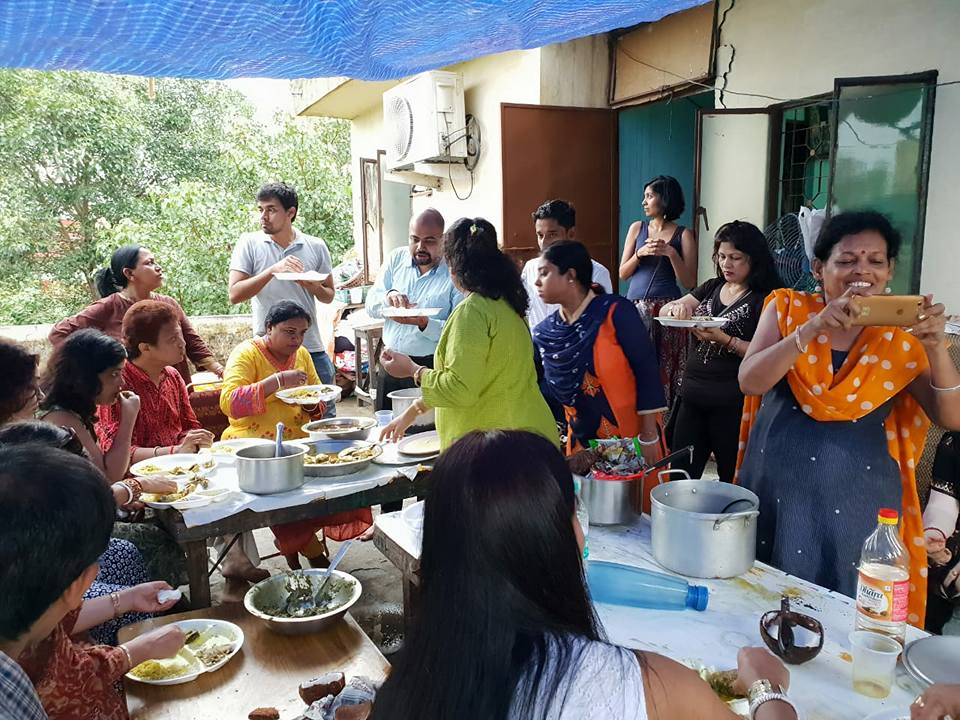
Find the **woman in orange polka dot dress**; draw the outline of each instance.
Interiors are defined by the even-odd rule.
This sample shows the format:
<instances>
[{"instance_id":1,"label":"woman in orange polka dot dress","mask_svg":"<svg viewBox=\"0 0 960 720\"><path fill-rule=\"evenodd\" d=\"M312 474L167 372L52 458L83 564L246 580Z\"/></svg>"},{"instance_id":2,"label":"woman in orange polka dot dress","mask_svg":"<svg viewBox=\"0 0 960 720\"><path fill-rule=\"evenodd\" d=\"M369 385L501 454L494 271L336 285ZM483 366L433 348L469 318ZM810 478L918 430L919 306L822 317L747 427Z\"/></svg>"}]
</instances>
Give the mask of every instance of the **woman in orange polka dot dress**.
<instances>
[{"instance_id":1,"label":"woman in orange polka dot dress","mask_svg":"<svg viewBox=\"0 0 960 720\"><path fill-rule=\"evenodd\" d=\"M885 217L872 211L837 214L826 223L814 247L813 270L824 291L813 295L791 290L776 290L769 298L738 375L747 400L742 423L738 481L755 492L761 500L757 545L757 558L783 570L849 596L855 593L861 544L874 527L878 507L898 508L903 516L902 535L911 558L910 622L923 628L927 563L914 469L922 451L929 418L949 429L960 428L960 375L946 351L944 307L926 296L920 322L909 328L851 326L851 321L859 312L857 297L884 293L892 275L901 238Z\"/></svg>"}]
</instances>

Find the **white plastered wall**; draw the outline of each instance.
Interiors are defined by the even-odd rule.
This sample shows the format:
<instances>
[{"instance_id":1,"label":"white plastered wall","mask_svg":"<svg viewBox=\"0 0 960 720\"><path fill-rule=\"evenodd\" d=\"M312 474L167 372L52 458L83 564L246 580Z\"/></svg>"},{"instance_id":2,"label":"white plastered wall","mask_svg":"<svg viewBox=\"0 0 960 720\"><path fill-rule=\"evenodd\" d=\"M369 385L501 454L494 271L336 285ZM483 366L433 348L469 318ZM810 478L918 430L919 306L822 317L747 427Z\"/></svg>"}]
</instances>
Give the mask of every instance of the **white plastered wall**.
<instances>
[{"instance_id":1,"label":"white plastered wall","mask_svg":"<svg viewBox=\"0 0 960 720\"><path fill-rule=\"evenodd\" d=\"M475 170L473 191L467 199L458 200L446 175L446 167L438 164L436 172L441 176L441 188L430 195L414 197L411 210L416 214L428 207L434 207L443 214L448 224L462 216L484 216L500 229L502 222L502 189L500 103L522 103L535 104L540 102L540 49L534 49L489 56L447 68L464 75L465 111L479 119L482 136L481 159ZM375 158L377 149L384 149L385 140L382 130L382 107L378 106L354 119L351 134L354 219L354 234L357 251L361 255L362 231L362 216L359 169L359 157ZM469 176L463 168L452 168L453 180L460 197L466 196L470 188ZM385 237L385 247L398 245L396 238Z\"/></svg>"},{"instance_id":2,"label":"white plastered wall","mask_svg":"<svg viewBox=\"0 0 960 720\"><path fill-rule=\"evenodd\" d=\"M834 78L906 74L938 69L940 82L960 80L960 3L955 0L841 0L737 0L721 30L717 59L718 76L728 69L731 45L735 50L732 66L726 76L726 89L788 99L809 97L833 91ZM960 294L956 198L960 182L960 85L937 88L923 248L921 287L947 303L948 311L960 312ZM760 107L776 101L726 94L723 99L727 108ZM742 154L767 152L767 148L740 137ZM729 5L731 0L720 0L719 16ZM701 256L710 244L701 240ZM712 223L733 218L711 218Z\"/></svg>"}]
</instances>

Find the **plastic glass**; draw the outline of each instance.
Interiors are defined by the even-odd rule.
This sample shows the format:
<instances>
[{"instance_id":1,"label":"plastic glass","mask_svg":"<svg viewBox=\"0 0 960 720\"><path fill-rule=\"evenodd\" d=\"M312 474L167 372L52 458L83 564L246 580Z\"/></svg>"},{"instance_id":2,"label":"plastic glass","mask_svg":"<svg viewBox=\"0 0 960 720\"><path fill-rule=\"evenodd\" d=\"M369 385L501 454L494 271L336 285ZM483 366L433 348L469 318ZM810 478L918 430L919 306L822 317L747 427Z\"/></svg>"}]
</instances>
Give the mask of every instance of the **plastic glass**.
<instances>
[{"instance_id":1,"label":"plastic glass","mask_svg":"<svg viewBox=\"0 0 960 720\"><path fill-rule=\"evenodd\" d=\"M852 666L852 683L855 691L866 696L874 698L884 698L889 695L894 681L897 660L902 650L901 645L894 639L886 635L872 631L860 630L850 634L851 651L853 659Z\"/></svg>"},{"instance_id":2,"label":"plastic glass","mask_svg":"<svg viewBox=\"0 0 960 720\"><path fill-rule=\"evenodd\" d=\"M393 418L393 414L392 410L381 410L375 412L375 416L377 421L377 426L386 426L391 422Z\"/></svg>"}]
</instances>

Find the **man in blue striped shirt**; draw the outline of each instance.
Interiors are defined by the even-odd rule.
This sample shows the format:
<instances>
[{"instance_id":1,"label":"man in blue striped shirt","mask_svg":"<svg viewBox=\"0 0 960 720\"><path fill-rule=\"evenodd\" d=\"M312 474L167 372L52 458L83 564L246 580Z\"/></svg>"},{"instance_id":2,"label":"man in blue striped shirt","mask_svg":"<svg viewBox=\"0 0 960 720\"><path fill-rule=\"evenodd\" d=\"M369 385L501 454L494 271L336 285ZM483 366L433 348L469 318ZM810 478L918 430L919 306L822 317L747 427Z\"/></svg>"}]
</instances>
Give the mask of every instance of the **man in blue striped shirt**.
<instances>
[{"instance_id":1,"label":"man in blue striped shirt","mask_svg":"<svg viewBox=\"0 0 960 720\"><path fill-rule=\"evenodd\" d=\"M445 322L462 297L453 284L447 264L443 261L442 248L444 217L433 208L424 211L411 220L408 246L394 249L384 262L374 286L368 294L366 304L367 313L374 318L384 317L383 341L385 347L408 355L419 365L433 368L433 356ZM416 387L410 378L399 379L391 377L381 368L378 374L376 393L376 410L393 409L388 394L395 390ZM434 314L418 316L409 312L405 317L389 316L398 310L414 308L440 310Z\"/></svg>"}]
</instances>

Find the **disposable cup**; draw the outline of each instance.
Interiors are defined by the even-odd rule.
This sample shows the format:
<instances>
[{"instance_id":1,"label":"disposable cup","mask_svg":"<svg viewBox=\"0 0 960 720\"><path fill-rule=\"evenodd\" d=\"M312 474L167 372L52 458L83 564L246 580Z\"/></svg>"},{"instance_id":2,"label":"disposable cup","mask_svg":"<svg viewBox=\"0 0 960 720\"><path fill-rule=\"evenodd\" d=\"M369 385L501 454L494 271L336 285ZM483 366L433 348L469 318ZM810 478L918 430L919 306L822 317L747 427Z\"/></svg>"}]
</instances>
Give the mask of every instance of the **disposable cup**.
<instances>
[{"instance_id":1,"label":"disposable cup","mask_svg":"<svg viewBox=\"0 0 960 720\"><path fill-rule=\"evenodd\" d=\"M852 680L854 691L872 698L884 698L889 695L894 681L897 660L902 650L901 645L893 638L877 632L862 630L850 633L852 659Z\"/></svg>"},{"instance_id":2,"label":"disposable cup","mask_svg":"<svg viewBox=\"0 0 960 720\"><path fill-rule=\"evenodd\" d=\"M391 422L393 418L393 414L392 410L381 410L375 412L375 416L377 421L377 426L386 426Z\"/></svg>"}]
</instances>

